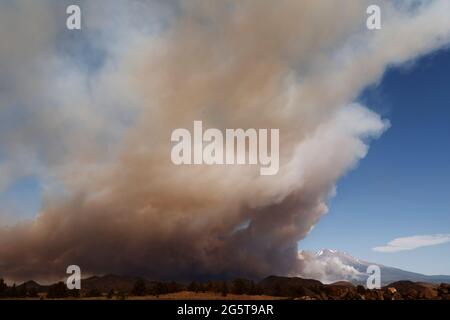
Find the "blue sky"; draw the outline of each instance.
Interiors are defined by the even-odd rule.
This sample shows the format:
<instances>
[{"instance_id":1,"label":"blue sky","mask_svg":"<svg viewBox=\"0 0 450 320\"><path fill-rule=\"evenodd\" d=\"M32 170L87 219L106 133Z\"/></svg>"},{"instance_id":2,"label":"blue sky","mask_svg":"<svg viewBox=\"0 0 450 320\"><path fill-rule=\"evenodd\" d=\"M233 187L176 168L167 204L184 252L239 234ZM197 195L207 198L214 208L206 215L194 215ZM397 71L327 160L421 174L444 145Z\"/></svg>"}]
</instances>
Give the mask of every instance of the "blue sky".
<instances>
[{"instance_id":1,"label":"blue sky","mask_svg":"<svg viewBox=\"0 0 450 320\"><path fill-rule=\"evenodd\" d=\"M23 219L31 218L34 217L41 207L42 201L42 193L40 181L32 176L28 176L20 179L14 183L10 185L7 189L0 193L0 204L3 209L7 219L15 218L18 216ZM11 213L16 216L12 218Z\"/></svg>"},{"instance_id":2,"label":"blue sky","mask_svg":"<svg viewBox=\"0 0 450 320\"><path fill-rule=\"evenodd\" d=\"M330 203L330 211L315 227L308 237L300 242L300 248L307 249L332 248L349 252L355 256L366 260L428 274L450 274L450 243L424 247L412 250L389 253L374 252L371 248L384 245L395 238L419 235L450 233L450 54L450 50L442 50L419 59L406 66L392 68L387 71L380 83L365 90L359 98L361 102L390 120L392 127L377 140L371 142L368 156L360 162L358 166L338 182L337 195Z\"/></svg>"}]
</instances>

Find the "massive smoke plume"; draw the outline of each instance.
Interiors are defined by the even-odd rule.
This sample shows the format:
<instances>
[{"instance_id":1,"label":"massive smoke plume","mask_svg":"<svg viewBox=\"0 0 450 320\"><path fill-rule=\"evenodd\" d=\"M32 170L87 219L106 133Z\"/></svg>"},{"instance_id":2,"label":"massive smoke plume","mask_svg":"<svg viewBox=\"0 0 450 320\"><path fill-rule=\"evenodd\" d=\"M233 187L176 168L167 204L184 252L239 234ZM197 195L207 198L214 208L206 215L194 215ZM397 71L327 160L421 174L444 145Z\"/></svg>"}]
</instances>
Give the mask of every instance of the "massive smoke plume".
<instances>
[{"instance_id":1,"label":"massive smoke plume","mask_svg":"<svg viewBox=\"0 0 450 320\"><path fill-rule=\"evenodd\" d=\"M303 268L297 257L297 244L327 211L327 200L334 195L336 181L366 155L368 138L378 137L390 124L372 111L354 102L361 90L378 81L388 66L404 63L447 44L450 39L449 1L402 1L382 2L382 30L368 31L366 27L366 7L374 1L300 1L296 0L214 1L80 1L84 18L82 31L65 31L65 6L70 3L47 1L20 1L0 3L0 188L5 188L21 177L32 175L42 183L45 204L33 220L4 224L0 232L0 274L9 279L62 277L68 265L78 264L84 273L101 274L106 273L133 274L162 279L191 279L195 277L234 276L258 277L270 274L299 274ZM174 166L170 160L170 134L174 128L192 128L193 120L201 120L206 128L280 128L280 170L276 176L260 176L258 166Z\"/></svg>"}]
</instances>

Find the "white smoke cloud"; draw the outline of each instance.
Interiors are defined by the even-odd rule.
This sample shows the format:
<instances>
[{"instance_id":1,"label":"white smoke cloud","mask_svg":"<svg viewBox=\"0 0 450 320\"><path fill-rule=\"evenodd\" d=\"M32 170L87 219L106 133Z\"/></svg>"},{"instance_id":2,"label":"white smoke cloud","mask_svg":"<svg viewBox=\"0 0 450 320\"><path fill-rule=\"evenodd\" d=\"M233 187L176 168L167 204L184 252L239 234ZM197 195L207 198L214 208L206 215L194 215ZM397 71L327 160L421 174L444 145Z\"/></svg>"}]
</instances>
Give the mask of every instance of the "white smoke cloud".
<instances>
[{"instance_id":1,"label":"white smoke cloud","mask_svg":"<svg viewBox=\"0 0 450 320\"><path fill-rule=\"evenodd\" d=\"M345 262L338 255L318 256L318 254L303 250L299 252L299 258L302 262L302 269L300 274L302 277L316 279L326 284L341 281L360 281L368 276L367 275L358 270L353 266Z\"/></svg>"},{"instance_id":2,"label":"white smoke cloud","mask_svg":"<svg viewBox=\"0 0 450 320\"><path fill-rule=\"evenodd\" d=\"M401 5L405 0L383 5L383 29L372 33L365 28L365 10L370 1L356 1L343 6L335 1L207 1L171 2L134 0L124 5L122 1L109 1L105 8L90 1L81 1L85 23L82 32L75 35L64 30L65 3L16 1L14 5L0 3L0 125L0 188L5 188L22 176L35 175L44 185L45 199L43 209L33 221L3 228L0 232L0 273L12 279L56 277L70 264L78 264L87 273L129 273L168 279L238 275L256 277L273 273L289 274L303 267L297 256L297 242L303 238L327 210L327 200L334 194L336 181L367 154L369 139L378 137L389 125L388 121L354 101L363 88L378 81L388 65L404 63L448 44L450 39L449 1L428 1L413 9ZM253 166L217 167L175 167L170 160L170 133L174 128L191 127L194 120L202 120L205 126L217 128L280 128L280 171L275 177L261 177Z\"/></svg>"}]
</instances>

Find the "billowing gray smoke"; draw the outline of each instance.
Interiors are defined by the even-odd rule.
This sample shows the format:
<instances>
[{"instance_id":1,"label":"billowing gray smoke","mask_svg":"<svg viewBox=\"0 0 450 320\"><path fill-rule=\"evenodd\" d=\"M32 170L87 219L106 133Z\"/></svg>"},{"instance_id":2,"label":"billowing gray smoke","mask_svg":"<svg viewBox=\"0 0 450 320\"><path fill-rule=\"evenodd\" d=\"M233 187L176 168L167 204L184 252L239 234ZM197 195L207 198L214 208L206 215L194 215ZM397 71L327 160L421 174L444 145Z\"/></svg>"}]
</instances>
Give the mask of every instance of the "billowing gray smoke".
<instances>
[{"instance_id":1,"label":"billowing gray smoke","mask_svg":"<svg viewBox=\"0 0 450 320\"><path fill-rule=\"evenodd\" d=\"M50 1L21 1L0 3L0 131L0 187L4 188L23 176L34 175L43 185L45 204L35 219L14 224L9 217L0 233L0 274L9 279L48 279L63 276L67 265L78 264L84 273L138 274L152 278L171 279L236 275L256 277L272 274L298 274L302 267L297 257L297 244L327 211L327 200L334 195L335 182L367 153L367 138L379 136L389 124L363 106L352 103L363 88L379 80L388 65L403 63L448 43L450 32L450 4L447 0L418 2L412 7L405 1L381 2L383 29L369 32L365 24L367 6L374 1L351 1L344 5L339 1L256 0L252 1L82 1L83 31L65 31L65 3ZM170 134L174 128L192 128L193 120L202 120L206 128L280 128L280 170L276 176L260 176L258 166L174 166L170 160Z\"/></svg>"}]
</instances>

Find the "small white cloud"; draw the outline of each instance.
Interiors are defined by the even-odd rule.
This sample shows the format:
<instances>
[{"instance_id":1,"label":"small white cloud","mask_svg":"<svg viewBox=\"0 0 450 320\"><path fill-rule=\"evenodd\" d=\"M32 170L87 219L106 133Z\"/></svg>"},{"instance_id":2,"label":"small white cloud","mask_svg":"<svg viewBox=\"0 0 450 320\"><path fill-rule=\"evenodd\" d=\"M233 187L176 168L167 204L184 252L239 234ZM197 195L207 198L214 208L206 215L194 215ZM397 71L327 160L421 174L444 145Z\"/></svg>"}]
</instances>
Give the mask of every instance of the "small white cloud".
<instances>
[{"instance_id":1,"label":"small white cloud","mask_svg":"<svg viewBox=\"0 0 450 320\"><path fill-rule=\"evenodd\" d=\"M374 247L373 250L380 252L395 252L408 250L412 250L420 247L431 246L445 243L450 242L450 234L436 234L432 235L418 235L414 236L397 238L387 243L387 245L383 246Z\"/></svg>"}]
</instances>

